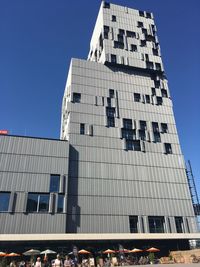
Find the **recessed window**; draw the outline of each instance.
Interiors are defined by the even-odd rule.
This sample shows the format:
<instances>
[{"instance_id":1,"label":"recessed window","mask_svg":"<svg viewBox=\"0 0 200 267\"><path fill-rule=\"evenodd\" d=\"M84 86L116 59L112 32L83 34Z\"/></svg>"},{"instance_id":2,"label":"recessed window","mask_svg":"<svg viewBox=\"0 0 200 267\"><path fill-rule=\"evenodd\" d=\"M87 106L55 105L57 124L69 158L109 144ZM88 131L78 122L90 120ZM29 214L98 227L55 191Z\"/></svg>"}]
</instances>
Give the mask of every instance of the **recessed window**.
<instances>
[{"instance_id":1,"label":"recessed window","mask_svg":"<svg viewBox=\"0 0 200 267\"><path fill-rule=\"evenodd\" d=\"M139 138L144 141L146 140L146 135L145 130L139 130Z\"/></svg>"},{"instance_id":2,"label":"recessed window","mask_svg":"<svg viewBox=\"0 0 200 267\"><path fill-rule=\"evenodd\" d=\"M51 174L50 177L50 185L49 192L59 192L60 182L60 175Z\"/></svg>"},{"instance_id":3,"label":"recessed window","mask_svg":"<svg viewBox=\"0 0 200 267\"><path fill-rule=\"evenodd\" d=\"M151 88L152 94L152 95L156 95L156 89L155 88Z\"/></svg>"},{"instance_id":4,"label":"recessed window","mask_svg":"<svg viewBox=\"0 0 200 267\"><path fill-rule=\"evenodd\" d=\"M58 194L57 205L57 213L62 213L64 210L64 195L60 194Z\"/></svg>"},{"instance_id":5,"label":"recessed window","mask_svg":"<svg viewBox=\"0 0 200 267\"><path fill-rule=\"evenodd\" d=\"M147 61L146 63L146 67L149 69L153 69L154 67L154 66L153 62Z\"/></svg>"},{"instance_id":6,"label":"recessed window","mask_svg":"<svg viewBox=\"0 0 200 267\"><path fill-rule=\"evenodd\" d=\"M117 63L116 56L117 55L111 54L111 62L113 63Z\"/></svg>"},{"instance_id":7,"label":"recessed window","mask_svg":"<svg viewBox=\"0 0 200 267\"><path fill-rule=\"evenodd\" d=\"M125 31L123 29L119 29L119 35L124 35Z\"/></svg>"},{"instance_id":8,"label":"recessed window","mask_svg":"<svg viewBox=\"0 0 200 267\"><path fill-rule=\"evenodd\" d=\"M107 117L114 117L115 115L115 108L111 107L106 107L106 113Z\"/></svg>"},{"instance_id":9,"label":"recessed window","mask_svg":"<svg viewBox=\"0 0 200 267\"><path fill-rule=\"evenodd\" d=\"M85 134L85 124L81 123L80 126L80 134L83 135Z\"/></svg>"},{"instance_id":10,"label":"recessed window","mask_svg":"<svg viewBox=\"0 0 200 267\"><path fill-rule=\"evenodd\" d=\"M114 48L124 49L124 43L118 41L114 41Z\"/></svg>"},{"instance_id":11,"label":"recessed window","mask_svg":"<svg viewBox=\"0 0 200 267\"><path fill-rule=\"evenodd\" d=\"M115 118L113 117L107 117L107 126L110 127L115 127Z\"/></svg>"},{"instance_id":12,"label":"recessed window","mask_svg":"<svg viewBox=\"0 0 200 267\"><path fill-rule=\"evenodd\" d=\"M149 95L145 95L146 103L150 103L150 96Z\"/></svg>"},{"instance_id":13,"label":"recessed window","mask_svg":"<svg viewBox=\"0 0 200 267\"><path fill-rule=\"evenodd\" d=\"M48 212L49 208L49 194L45 194L29 193L28 195L27 208L27 212Z\"/></svg>"},{"instance_id":14,"label":"recessed window","mask_svg":"<svg viewBox=\"0 0 200 267\"><path fill-rule=\"evenodd\" d=\"M147 46L146 45L146 40L141 40L140 42L140 46L143 47Z\"/></svg>"},{"instance_id":15,"label":"recessed window","mask_svg":"<svg viewBox=\"0 0 200 267\"><path fill-rule=\"evenodd\" d=\"M117 38L118 40L118 42L123 43L124 42L123 35L118 34Z\"/></svg>"},{"instance_id":16,"label":"recessed window","mask_svg":"<svg viewBox=\"0 0 200 267\"><path fill-rule=\"evenodd\" d=\"M183 233L184 231L183 222L183 218L181 217L175 217L175 221L176 229L177 233Z\"/></svg>"},{"instance_id":17,"label":"recessed window","mask_svg":"<svg viewBox=\"0 0 200 267\"><path fill-rule=\"evenodd\" d=\"M157 101L157 105L162 105L163 102L162 97L158 97L157 95L156 99Z\"/></svg>"},{"instance_id":18,"label":"recessed window","mask_svg":"<svg viewBox=\"0 0 200 267\"><path fill-rule=\"evenodd\" d=\"M168 131L168 125L165 123L161 123L161 129L162 133L167 133Z\"/></svg>"},{"instance_id":19,"label":"recessed window","mask_svg":"<svg viewBox=\"0 0 200 267\"><path fill-rule=\"evenodd\" d=\"M141 98L140 94L136 93L134 93L134 101L136 102L140 102Z\"/></svg>"},{"instance_id":20,"label":"recessed window","mask_svg":"<svg viewBox=\"0 0 200 267\"><path fill-rule=\"evenodd\" d=\"M160 80L154 80L155 88L159 88L160 86Z\"/></svg>"},{"instance_id":21,"label":"recessed window","mask_svg":"<svg viewBox=\"0 0 200 267\"><path fill-rule=\"evenodd\" d=\"M162 97L166 97L167 98L168 97L167 90L163 89L161 89L161 91Z\"/></svg>"},{"instance_id":22,"label":"recessed window","mask_svg":"<svg viewBox=\"0 0 200 267\"><path fill-rule=\"evenodd\" d=\"M158 56L159 55L158 50L159 49L153 49L155 48L152 49L153 55Z\"/></svg>"},{"instance_id":23,"label":"recessed window","mask_svg":"<svg viewBox=\"0 0 200 267\"><path fill-rule=\"evenodd\" d=\"M114 89L109 89L109 96L110 98L114 98L115 97L115 93Z\"/></svg>"},{"instance_id":24,"label":"recessed window","mask_svg":"<svg viewBox=\"0 0 200 267\"><path fill-rule=\"evenodd\" d=\"M142 17L144 17L144 12L143 11L139 11L139 15Z\"/></svg>"},{"instance_id":25,"label":"recessed window","mask_svg":"<svg viewBox=\"0 0 200 267\"><path fill-rule=\"evenodd\" d=\"M129 216L129 220L130 230L131 233L138 233L138 216Z\"/></svg>"},{"instance_id":26,"label":"recessed window","mask_svg":"<svg viewBox=\"0 0 200 267\"><path fill-rule=\"evenodd\" d=\"M149 61L149 55L147 54L145 54L145 60L148 61Z\"/></svg>"},{"instance_id":27,"label":"recessed window","mask_svg":"<svg viewBox=\"0 0 200 267\"><path fill-rule=\"evenodd\" d=\"M146 121L141 120L139 121L140 125L140 129L142 130L146 130L147 126Z\"/></svg>"},{"instance_id":28,"label":"recessed window","mask_svg":"<svg viewBox=\"0 0 200 267\"><path fill-rule=\"evenodd\" d=\"M142 29L142 33L146 35L147 35L147 29L143 28Z\"/></svg>"},{"instance_id":29,"label":"recessed window","mask_svg":"<svg viewBox=\"0 0 200 267\"><path fill-rule=\"evenodd\" d=\"M110 6L110 3L106 2L105 1L103 7L106 8L108 8L109 10Z\"/></svg>"},{"instance_id":30,"label":"recessed window","mask_svg":"<svg viewBox=\"0 0 200 267\"><path fill-rule=\"evenodd\" d=\"M137 52L137 45L131 44L131 51L136 52Z\"/></svg>"},{"instance_id":31,"label":"recessed window","mask_svg":"<svg viewBox=\"0 0 200 267\"><path fill-rule=\"evenodd\" d=\"M156 70L161 71L161 64L159 63L155 63Z\"/></svg>"},{"instance_id":32,"label":"recessed window","mask_svg":"<svg viewBox=\"0 0 200 267\"><path fill-rule=\"evenodd\" d=\"M151 18L151 13L147 12L146 13L146 18Z\"/></svg>"},{"instance_id":33,"label":"recessed window","mask_svg":"<svg viewBox=\"0 0 200 267\"><path fill-rule=\"evenodd\" d=\"M0 212L7 212L9 208L10 194L10 192L0 192Z\"/></svg>"},{"instance_id":34,"label":"recessed window","mask_svg":"<svg viewBox=\"0 0 200 267\"><path fill-rule=\"evenodd\" d=\"M143 22L138 21L138 27L141 27L139 28L143 27Z\"/></svg>"},{"instance_id":35,"label":"recessed window","mask_svg":"<svg viewBox=\"0 0 200 267\"><path fill-rule=\"evenodd\" d=\"M136 33L131 31L126 31L127 38L128 37L135 38L136 37Z\"/></svg>"},{"instance_id":36,"label":"recessed window","mask_svg":"<svg viewBox=\"0 0 200 267\"><path fill-rule=\"evenodd\" d=\"M149 229L150 233L164 233L164 217L160 216L154 216L156 217L150 216L148 217L149 225Z\"/></svg>"},{"instance_id":37,"label":"recessed window","mask_svg":"<svg viewBox=\"0 0 200 267\"><path fill-rule=\"evenodd\" d=\"M129 129L123 128L122 131L122 139L131 140L135 139L135 131L131 129Z\"/></svg>"},{"instance_id":38,"label":"recessed window","mask_svg":"<svg viewBox=\"0 0 200 267\"><path fill-rule=\"evenodd\" d=\"M172 148L170 143L164 143L165 151L166 154L172 154Z\"/></svg>"},{"instance_id":39,"label":"recessed window","mask_svg":"<svg viewBox=\"0 0 200 267\"><path fill-rule=\"evenodd\" d=\"M104 38L107 39L108 39L109 27L109 26L104 25Z\"/></svg>"},{"instance_id":40,"label":"recessed window","mask_svg":"<svg viewBox=\"0 0 200 267\"><path fill-rule=\"evenodd\" d=\"M107 106L110 107L111 107L111 98L109 96L107 99Z\"/></svg>"},{"instance_id":41,"label":"recessed window","mask_svg":"<svg viewBox=\"0 0 200 267\"><path fill-rule=\"evenodd\" d=\"M159 132L159 126L157 122L152 122L152 126L153 132Z\"/></svg>"},{"instance_id":42,"label":"recessed window","mask_svg":"<svg viewBox=\"0 0 200 267\"><path fill-rule=\"evenodd\" d=\"M154 142L161 142L160 132L159 134L159 132L154 132Z\"/></svg>"},{"instance_id":43,"label":"recessed window","mask_svg":"<svg viewBox=\"0 0 200 267\"><path fill-rule=\"evenodd\" d=\"M114 15L112 15L112 21L115 22L116 22L116 16Z\"/></svg>"},{"instance_id":44,"label":"recessed window","mask_svg":"<svg viewBox=\"0 0 200 267\"><path fill-rule=\"evenodd\" d=\"M76 103L80 103L81 99L81 94L79 93L73 93L73 102Z\"/></svg>"},{"instance_id":45,"label":"recessed window","mask_svg":"<svg viewBox=\"0 0 200 267\"><path fill-rule=\"evenodd\" d=\"M123 128L128 129L132 129L132 119L123 119Z\"/></svg>"},{"instance_id":46,"label":"recessed window","mask_svg":"<svg viewBox=\"0 0 200 267\"><path fill-rule=\"evenodd\" d=\"M140 141L138 140L126 140L126 150L141 151Z\"/></svg>"}]
</instances>

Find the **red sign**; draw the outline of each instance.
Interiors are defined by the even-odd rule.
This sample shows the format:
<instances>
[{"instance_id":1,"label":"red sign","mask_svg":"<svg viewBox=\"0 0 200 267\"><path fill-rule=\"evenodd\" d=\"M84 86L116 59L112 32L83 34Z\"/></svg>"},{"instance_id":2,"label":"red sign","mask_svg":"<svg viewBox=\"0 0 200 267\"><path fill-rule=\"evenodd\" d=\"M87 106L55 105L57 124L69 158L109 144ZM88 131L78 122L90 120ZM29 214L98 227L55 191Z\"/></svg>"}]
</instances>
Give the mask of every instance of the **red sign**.
<instances>
[{"instance_id":1,"label":"red sign","mask_svg":"<svg viewBox=\"0 0 200 267\"><path fill-rule=\"evenodd\" d=\"M0 134L7 135L8 134L8 130L0 130Z\"/></svg>"}]
</instances>

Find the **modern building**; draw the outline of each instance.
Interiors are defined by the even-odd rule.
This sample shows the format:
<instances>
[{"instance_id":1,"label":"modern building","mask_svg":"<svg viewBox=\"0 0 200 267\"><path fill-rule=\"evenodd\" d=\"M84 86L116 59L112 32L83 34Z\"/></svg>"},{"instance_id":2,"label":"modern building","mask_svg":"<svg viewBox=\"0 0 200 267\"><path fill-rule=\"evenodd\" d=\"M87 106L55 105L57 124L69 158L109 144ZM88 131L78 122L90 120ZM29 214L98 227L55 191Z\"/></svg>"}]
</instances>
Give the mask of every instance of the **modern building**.
<instances>
[{"instance_id":1,"label":"modern building","mask_svg":"<svg viewBox=\"0 0 200 267\"><path fill-rule=\"evenodd\" d=\"M78 243L83 242L111 242L115 244L133 239L142 245L142 240L150 240L149 243L156 242L165 246L169 240L175 240L174 246L187 247L188 240L200 238L185 169L185 165L179 142L167 78L164 71L156 29L152 13L141 11L108 3L102 2L91 41L88 60L72 59L63 98L60 140L54 140L9 136L0 136L0 151L1 155L0 172L0 208L1 212L0 239L3 245L15 242L35 242L40 245L42 240L61 244L65 241Z\"/></svg>"}]
</instances>

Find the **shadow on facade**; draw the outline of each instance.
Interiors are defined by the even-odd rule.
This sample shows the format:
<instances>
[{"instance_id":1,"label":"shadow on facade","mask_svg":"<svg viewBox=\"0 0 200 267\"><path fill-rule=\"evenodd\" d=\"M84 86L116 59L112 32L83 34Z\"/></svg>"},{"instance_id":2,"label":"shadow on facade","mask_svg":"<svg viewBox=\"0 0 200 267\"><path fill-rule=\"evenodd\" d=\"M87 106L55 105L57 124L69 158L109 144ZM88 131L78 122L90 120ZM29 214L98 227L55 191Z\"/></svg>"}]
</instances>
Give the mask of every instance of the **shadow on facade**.
<instances>
[{"instance_id":1,"label":"shadow on facade","mask_svg":"<svg viewBox=\"0 0 200 267\"><path fill-rule=\"evenodd\" d=\"M71 144L69 147L69 161L68 182L68 191L67 212L66 233L77 233L77 229L80 224L80 216L81 210L79 205L78 207L78 182L79 162L79 153Z\"/></svg>"}]
</instances>

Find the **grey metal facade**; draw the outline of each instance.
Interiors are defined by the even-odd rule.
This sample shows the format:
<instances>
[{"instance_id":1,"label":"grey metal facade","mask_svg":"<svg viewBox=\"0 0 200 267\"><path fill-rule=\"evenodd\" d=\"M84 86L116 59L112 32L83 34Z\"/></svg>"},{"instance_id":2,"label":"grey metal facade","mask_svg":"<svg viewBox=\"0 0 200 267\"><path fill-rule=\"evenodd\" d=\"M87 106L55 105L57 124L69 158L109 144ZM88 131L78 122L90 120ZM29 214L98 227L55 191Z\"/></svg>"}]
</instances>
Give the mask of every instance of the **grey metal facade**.
<instances>
[{"instance_id":1,"label":"grey metal facade","mask_svg":"<svg viewBox=\"0 0 200 267\"><path fill-rule=\"evenodd\" d=\"M173 106L161 57L153 14L102 2L90 45L88 60L72 59L70 67L63 99L61 125L61 140L56 140L8 136L0 136L0 198L4 193L9 192L9 204L5 212L5 206L1 206L0 221L0 234L43 233L162 233L197 233L197 227L185 170L185 165L179 142L173 111ZM59 188L51 190L51 175L59 175ZM40 206L40 199L48 196L48 210ZM63 205L58 213L59 195L64 200ZM37 200L32 201L35 195ZM157 222L162 225L157 227ZM36 208L35 202L39 203Z\"/></svg>"},{"instance_id":2,"label":"grey metal facade","mask_svg":"<svg viewBox=\"0 0 200 267\"><path fill-rule=\"evenodd\" d=\"M10 194L9 207L7 212L0 212L0 234L7 234L34 233L61 233L66 231L66 222L67 218L66 213L66 207L61 214L56 212L56 207L57 197L58 193L62 193L65 197L65 207L67 206L68 162L69 145L67 141L48 139L43 139L12 136L0 136L0 192L9 192ZM38 212L32 213L27 212L27 199L29 193L44 194L44 193L49 194L49 208L47 212L42 213ZM50 193L49 189L50 185L50 174L59 174L61 177L61 181L65 179L65 184L60 184L59 192L57 193Z\"/></svg>"}]
</instances>

